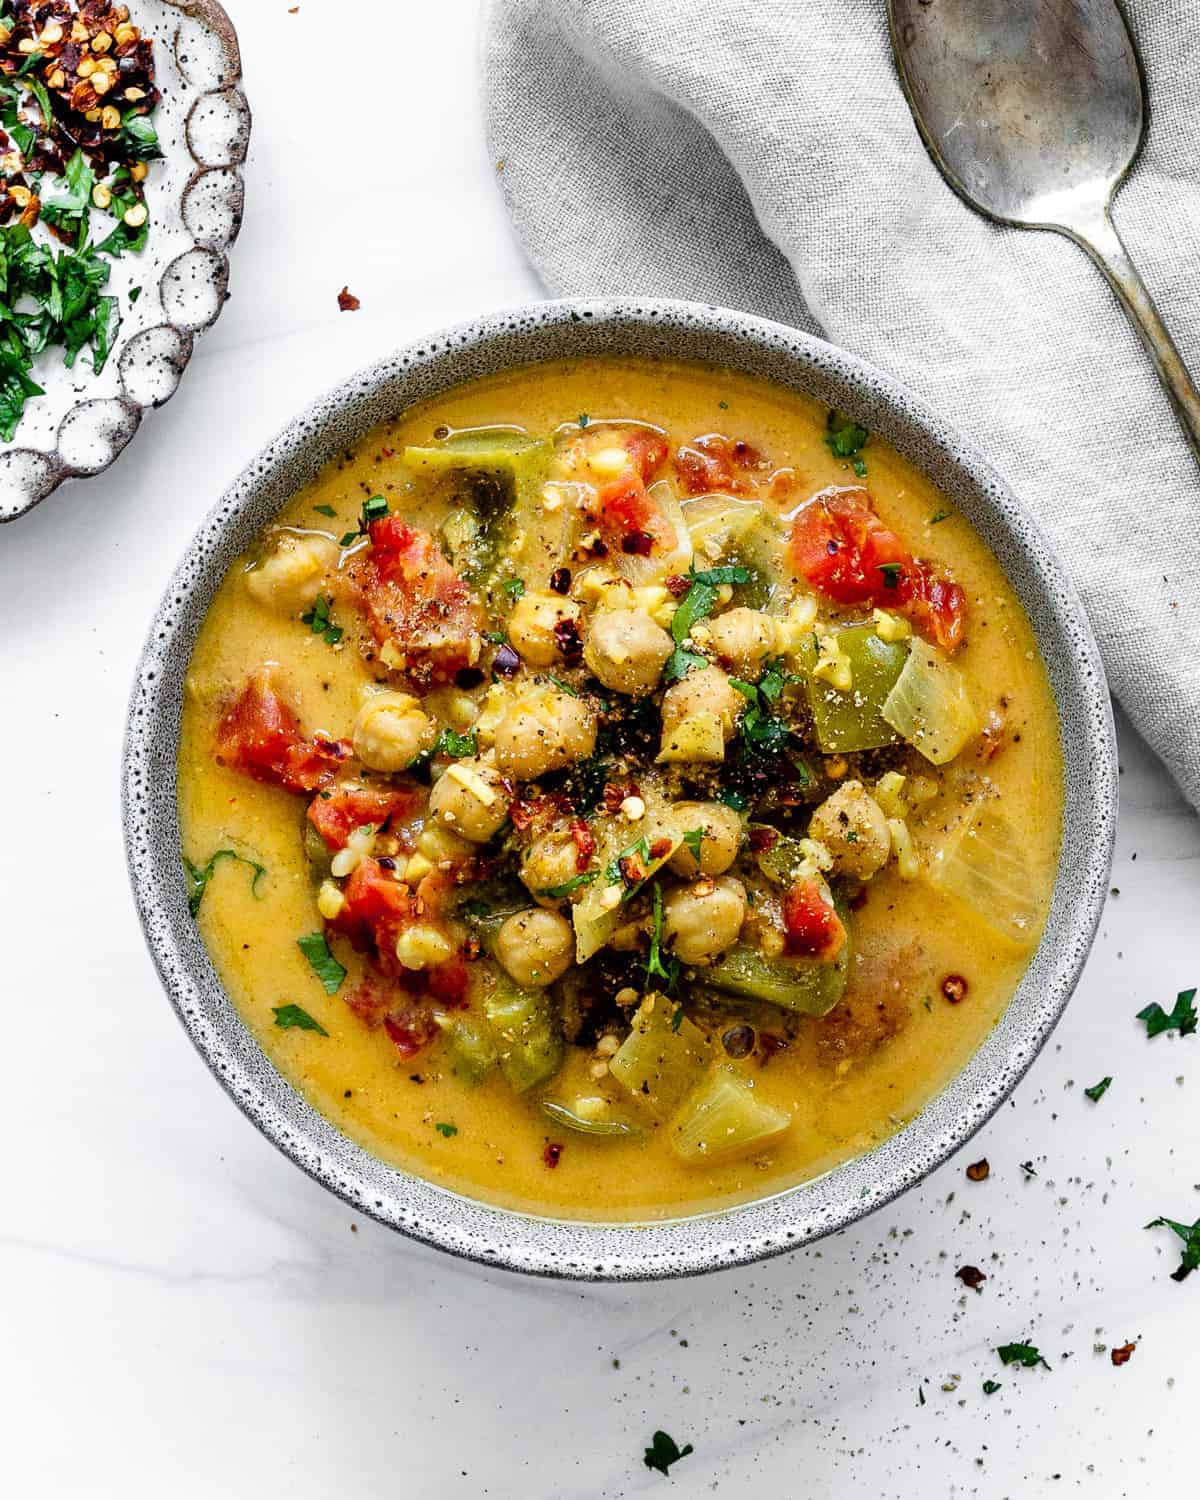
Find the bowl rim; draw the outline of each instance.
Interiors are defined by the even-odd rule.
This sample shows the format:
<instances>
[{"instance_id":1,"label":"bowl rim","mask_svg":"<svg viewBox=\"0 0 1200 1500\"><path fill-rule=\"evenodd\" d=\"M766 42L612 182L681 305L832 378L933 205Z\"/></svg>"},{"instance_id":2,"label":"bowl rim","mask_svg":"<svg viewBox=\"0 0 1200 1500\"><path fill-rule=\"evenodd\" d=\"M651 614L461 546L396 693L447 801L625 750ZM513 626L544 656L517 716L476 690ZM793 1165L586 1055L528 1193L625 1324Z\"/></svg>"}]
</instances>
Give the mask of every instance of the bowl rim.
<instances>
[{"instance_id":1,"label":"bowl rim","mask_svg":"<svg viewBox=\"0 0 1200 1500\"><path fill-rule=\"evenodd\" d=\"M486 1265L568 1280L619 1281L680 1277L740 1265L799 1247L867 1216L919 1181L967 1142L1009 1096L1052 1032L1077 983L1104 908L1115 839L1118 770L1112 710L1098 649L1074 585L1040 530L995 471L898 382L856 356L796 329L732 309L659 298L568 298L498 311L430 335L373 363L307 406L250 461L201 523L167 585L149 627L131 690L122 759L122 812L127 860L137 913L161 981L188 1036L233 1101L290 1160L356 1209L416 1240ZM748 1202L677 1218L601 1222L555 1219L485 1203L380 1161L322 1117L265 1057L218 981L185 902L174 779L183 681L196 631L228 565L279 506L349 440L405 408L485 374L523 364L594 354L698 362L762 376L850 410L949 492L1002 565L1034 625L1054 690L1065 774L1063 832L1050 918L1017 990L982 1045L924 1108L871 1150L808 1181Z\"/></svg>"}]
</instances>

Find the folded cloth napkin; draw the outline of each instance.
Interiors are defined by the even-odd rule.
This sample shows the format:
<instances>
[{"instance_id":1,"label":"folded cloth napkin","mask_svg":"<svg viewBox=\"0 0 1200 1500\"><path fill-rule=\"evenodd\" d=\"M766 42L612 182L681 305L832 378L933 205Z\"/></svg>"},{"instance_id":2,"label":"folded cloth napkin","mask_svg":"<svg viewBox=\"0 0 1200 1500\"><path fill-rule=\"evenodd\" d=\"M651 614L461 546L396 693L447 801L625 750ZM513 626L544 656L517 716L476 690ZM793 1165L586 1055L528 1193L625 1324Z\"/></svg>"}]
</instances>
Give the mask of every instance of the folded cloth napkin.
<instances>
[{"instance_id":1,"label":"folded cloth napkin","mask_svg":"<svg viewBox=\"0 0 1200 1500\"><path fill-rule=\"evenodd\" d=\"M896 77L882 0L492 0L485 21L484 65L490 145L514 224L539 275L555 295L671 295L744 309L815 332L888 370L953 423L1001 471L1058 545L1087 601L1115 695L1198 808L1200 797L1200 473L1146 356L1104 281L1080 250L1061 237L999 227L974 214L945 185L922 145ZM1193 0L1129 0L1127 10L1147 67L1153 111L1147 148L1118 198L1116 220L1192 370L1200 375L1200 182L1194 146L1200 123L1200 9Z\"/></svg>"}]
</instances>

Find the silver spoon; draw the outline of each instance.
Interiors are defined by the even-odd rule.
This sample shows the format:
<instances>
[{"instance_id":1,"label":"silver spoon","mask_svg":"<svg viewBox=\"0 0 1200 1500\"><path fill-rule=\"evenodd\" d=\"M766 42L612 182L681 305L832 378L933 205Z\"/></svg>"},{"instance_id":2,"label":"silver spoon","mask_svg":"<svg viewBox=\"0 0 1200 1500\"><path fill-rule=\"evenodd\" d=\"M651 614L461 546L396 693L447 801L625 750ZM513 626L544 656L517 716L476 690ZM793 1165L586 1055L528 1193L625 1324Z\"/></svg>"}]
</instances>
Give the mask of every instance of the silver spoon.
<instances>
[{"instance_id":1,"label":"silver spoon","mask_svg":"<svg viewBox=\"0 0 1200 1500\"><path fill-rule=\"evenodd\" d=\"M1001 223L1062 233L1084 248L1103 272L1143 340L1196 456L1200 460L1200 394L1110 218L1111 199L1139 152L1146 127L1144 79L1135 45L1115 0L888 0L889 20L901 81L927 148L948 182L970 206Z\"/></svg>"}]
</instances>

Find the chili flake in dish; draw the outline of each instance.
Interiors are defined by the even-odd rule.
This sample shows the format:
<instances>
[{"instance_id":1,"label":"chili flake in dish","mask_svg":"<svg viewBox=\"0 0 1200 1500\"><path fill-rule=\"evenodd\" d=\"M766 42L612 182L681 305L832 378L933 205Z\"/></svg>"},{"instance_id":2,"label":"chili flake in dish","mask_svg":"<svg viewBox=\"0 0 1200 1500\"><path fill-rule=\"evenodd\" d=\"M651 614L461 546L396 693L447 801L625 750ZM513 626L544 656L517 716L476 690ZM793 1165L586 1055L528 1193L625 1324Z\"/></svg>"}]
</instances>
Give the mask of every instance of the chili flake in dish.
<instances>
[{"instance_id":1,"label":"chili flake in dish","mask_svg":"<svg viewBox=\"0 0 1200 1500\"><path fill-rule=\"evenodd\" d=\"M331 1120L382 1157L477 1196L550 1214L623 1218L696 1210L785 1187L882 1141L926 1102L988 1033L1034 952L1052 890L1062 799L1056 716L1032 632L998 564L960 515L948 528L945 496L857 423L849 447L816 402L739 375L691 366L608 360L522 370L447 394L366 437L290 503L224 581L196 643L187 685L178 779L185 855L208 879L196 917L222 979L266 1052ZM300 1006L313 1027L276 1024L283 1005ZM455 1150L437 1149L437 1121L455 1124ZM955 1004L929 1006L952 976Z\"/></svg>"}]
</instances>

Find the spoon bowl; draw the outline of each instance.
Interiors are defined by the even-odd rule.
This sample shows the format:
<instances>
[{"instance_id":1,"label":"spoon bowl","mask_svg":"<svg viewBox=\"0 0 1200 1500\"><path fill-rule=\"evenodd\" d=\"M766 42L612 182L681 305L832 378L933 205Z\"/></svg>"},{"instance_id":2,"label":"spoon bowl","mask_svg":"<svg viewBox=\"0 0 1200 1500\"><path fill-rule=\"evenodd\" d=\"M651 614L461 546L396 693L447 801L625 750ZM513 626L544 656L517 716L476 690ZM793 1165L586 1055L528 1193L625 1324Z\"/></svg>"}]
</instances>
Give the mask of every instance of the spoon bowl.
<instances>
[{"instance_id":1,"label":"spoon bowl","mask_svg":"<svg viewBox=\"0 0 1200 1500\"><path fill-rule=\"evenodd\" d=\"M1083 247L1102 270L1142 338L1193 449L1200 460L1200 396L1147 289L1122 244L1109 214L1113 195L1137 158L1146 129L1146 84L1133 37L1115 0L888 0L889 21L901 81L927 149L952 188L974 209L1004 224L1063 233Z\"/></svg>"}]
</instances>

